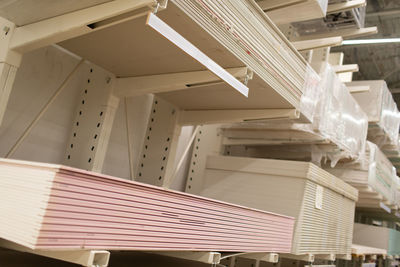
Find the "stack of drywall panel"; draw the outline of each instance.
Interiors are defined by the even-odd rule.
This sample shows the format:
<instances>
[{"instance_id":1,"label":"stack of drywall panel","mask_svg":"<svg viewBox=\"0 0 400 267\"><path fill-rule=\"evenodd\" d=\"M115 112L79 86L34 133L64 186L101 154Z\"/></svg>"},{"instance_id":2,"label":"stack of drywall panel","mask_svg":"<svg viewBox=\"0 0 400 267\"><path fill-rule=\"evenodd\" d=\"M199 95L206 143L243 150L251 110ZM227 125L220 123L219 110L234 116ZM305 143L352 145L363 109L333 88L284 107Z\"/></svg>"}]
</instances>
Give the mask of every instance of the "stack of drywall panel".
<instances>
[{"instance_id":1,"label":"stack of drywall panel","mask_svg":"<svg viewBox=\"0 0 400 267\"><path fill-rule=\"evenodd\" d=\"M368 139L381 146L386 145L391 145L397 148L398 144L399 135L400 115L397 106L384 80L372 80L370 81L355 81L350 84L355 85L369 85L369 91L363 92L353 93L353 96L364 111L368 116L369 126Z\"/></svg>"},{"instance_id":2,"label":"stack of drywall panel","mask_svg":"<svg viewBox=\"0 0 400 267\"><path fill-rule=\"evenodd\" d=\"M400 232L394 229L357 223L354 223L354 234L353 241L358 244L368 246L379 248L387 250L388 255L400 255Z\"/></svg>"},{"instance_id":3,"label":"stack of drywall panel","mask_svg":"<svg viewBox=\"0 0 400 267\"><path fill-rule=\"evenodd\" d=\"M0 237L32 249L89 249L96 248L112 250L155 250L226 251L257 251L290 252L294 219L289 217L252 209L139 183L63 166L12 160L0 160L0 213L4 215L0 221Z\"/></svg>"},{"instance_id":4,"label":"stack of drywall panel","mask_svg":"<svg viewBox=\"0 0 400 267\"><path fill-rule=\"evenodd\" d=\"M338 162L334 168L330 168L329 166L323 167L329 172L355 187L359 189L359 201L357 202L357 206L368 207L379 207L379 203L382 202L387 205L396 205L396 197L397 185L396 180L397 178L395 169L391 163L375 144L367 141L367 148L365 154L360 160L353 162Z\"/></svg>"},{"instance_id":5,"label":"stack of drywall panel","mask_svg":"<svg viewBox=\"0 0 400 267\"><path fill-rule=\"evenodd\" d=\"M310 84L309 80L319 79L299 53L253 0L206 1L202 0L174 0L169 2L167 8L151 16L157 23L152 23L141 17L129 20L117 25L97 30L83 36L61 42L61 46L99 65L120 77L134 77L189 72L205 70L204 64L210 69L217 68L217 64L223 68L248 67L253 71L254 77L247 84L249 91L247 99L242 95L217 79L211 83L188 84L184 82L175 88L164 89L162 93L155 89L160 96L184 110L237 109L295 108L300 110L307 119L313 111L303 110L300 105L303 95L307 95L307 89L311 94L315 91L314 87L309 90ZM207 58L202 66L196 61L203 52ZM96 49L86 49L96 43ZM195 48L189 45L186 41L190 42ZM157 16L161 22L153 17ZM185 51L179 50L177 45Z\"/></svg>"},{"instance_id":6,"label":"stack of drywall panel","mask_svg":"<svg viewBox=\"0 0 400 267\"><path fill-rule=\"evenodd\" d=\"M303 162L236 157L220 156L209 156L207 160L203 183L200 195L263 210L268 210L295 217L296 221L291 252L293 254L351 254L351 249L355 202L358 196L357 190L339 179L311 163Z\"/></svg>"},{"instance_id":7,"label":"stack of drywall panel","mask_svg":"<svg viewBox=\"0 0 400 267\"><path fill-rule=\"evenodd\" d=\"M290 0L280 0L276 1L266 0L256 0L257 4L265 11L269 18L271 18L274 23L279 24L286 24L291 22L308 20L325 17L327 9L328 4L328 0L308 0L304 1Z\"/></svg>"},{"instance_id":8,"label":"stack of drywall panel","mask_svg":"<svg viewBox=\"0 0 400 267\"><path fill-rule=\"evenodd\" d=\"M338 78L330 65L326 64L322 77L321 87L324 93L319 95L316 101L317 105L312 124L304 123L251 122L231 125L223 127L222 133L227 140L225 144L236 145L277 144L318 144L329 143L338 147L341 151L339 158L343 156L348 157L356 158L363 154L368 130L368 120L366 115L354 99L345 86Z\"/></svg>"}]
</instances>

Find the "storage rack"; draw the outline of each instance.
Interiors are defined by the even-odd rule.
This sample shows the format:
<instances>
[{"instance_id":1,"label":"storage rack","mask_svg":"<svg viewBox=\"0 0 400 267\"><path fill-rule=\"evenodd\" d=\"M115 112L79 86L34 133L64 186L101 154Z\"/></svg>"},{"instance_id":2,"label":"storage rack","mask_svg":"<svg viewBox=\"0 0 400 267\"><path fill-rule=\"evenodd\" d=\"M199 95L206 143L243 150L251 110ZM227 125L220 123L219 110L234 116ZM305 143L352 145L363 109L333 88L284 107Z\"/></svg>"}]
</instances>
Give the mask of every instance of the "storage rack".
<instances>
[{"instance_id":1,"label":"storage rack","mask_svg":"<svg viewBox=\"0 0 400 267\"><path fill-rule=\"evenodd\" d=\"M0 42L0 111L2 156L21 159L60 163L91 171L108 173L113 175L168 188L177 188L186 175L182 167L186 162L193 142L193 150L186 191L190 192L194 188L193 183L201 181L201 165L205 155L210 153L221 154L221 148L217 126L201 126L197 125L274 119L305 120L299 109L287 103L273 107L268 103L245 102L245 98L252 81L259 82L251 69L224 52L228 62L221 67L205 55L194 45L183 40L181 35L162 21L164 10L180 13L176 9L169 7L167 1L143 0L131 1L117 0L113 1L81 1L66 9L62 6L46 3L22 5L23 9L30 10L33 15L19 14L18 10L8 10L9 17L0 19L2 34ZM172 65L164 66L158 74L146 72L132 76L117 67L120 62L113 62L113 57L121 51L106 49L107 55L97 51L100 42L81 46L74 42L78 37L107 28L112 33L113 26L138 18L145 28L144 18L147 14L147 26L156 30L151 34L161 34L169 40L167 53L173 51L177 63L182 60L182 70L171 70ZM210 251L206 252L153 252L159 255L212 264L229 261L230 266L250 266L248 262L235 264L236 259L246 259L259 266L263 261L281 266L280 258L295 260L296 264L313 263L315 259L331 263L337 259L349 259L350 255L296 255L272 253L248 253L230 254ZM34 251L1 239L1 247L45 256L86 266L107 266L110 255L109 251L95 250L61 251ZM339 45L342 39L361 34L375 32L376 28L337 32L330 39L331 33L310 38L293 38L294 30L289 26L287 31L283 31L296 49L306 51L317 48L314 55L333 45ZM201 89L211 84L223 86L222 103L211 94L202 99L195 99L199 94L193 94L194 101L188 101L187 94L168 94L173 91L193 92L192 88ZM146 57L160 58L165 51L148 41ZM221 49L220 45L214 40L207 47ZM193 131L182 129L185 125L194 125ZM116 41L102 36L99 42ZM355 70L353 68L341 68L342 73ZM99 52L104 58L95 58L93 53ZM111 61L101 64L102 60L108 57ZM135 62L126 61L127 66L131 67ZM135 35L128 27L125 33ZM362 6L365 1L353 1ZM365 256L356 252L355 257ZM182 136L187 138L182 144ZM43 138L49 139L45 144ZM133 49L128 46L126 51ZM340 8L348 9L346 5Z\"/></svg>"}]
</instances>

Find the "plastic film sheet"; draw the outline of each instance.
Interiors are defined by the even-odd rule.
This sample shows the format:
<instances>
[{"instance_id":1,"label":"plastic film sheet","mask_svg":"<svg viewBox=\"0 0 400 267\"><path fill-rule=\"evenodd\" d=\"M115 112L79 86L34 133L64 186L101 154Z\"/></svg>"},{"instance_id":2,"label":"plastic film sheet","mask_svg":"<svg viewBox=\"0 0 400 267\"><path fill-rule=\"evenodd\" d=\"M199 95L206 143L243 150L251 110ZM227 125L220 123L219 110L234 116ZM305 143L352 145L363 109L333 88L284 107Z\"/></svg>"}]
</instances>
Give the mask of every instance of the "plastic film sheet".
<instances>
[{"instance_id":1,"label":"plastic film sheet","mask_svg":"<svg viewBox=\"0 0 400 267\"><path fill-rule=\"evenodd\" d=\"M290 121L248 122L225 125L222 128L222 136L229 139L240 139L245 140L243 143L239 140L234 141L236 144L261 144L268 145L287 144L285 145L294 144L300 145L304 144L313 145L312 150L312 159L314 163L319 163L323 160L329 160L333 166L339 160L343 158L357 158L361 157L365 150L365 146L368 128L368 120L365 114L344 85L339 79L330 65L324 64L321 80L315 78L307 90L311 90L302 102L305 111L308 109L313 118L312 123L301 123ZM316 90L309 89L316 86ZM326 149L327 144L331 145ZM314 72L310 72L312 77Z\"/></svg>"},{"instance_id":2,"label":"plastic film sheet","mask_svg":"<svg viewBox=\"0 0 400 267\"><path fill-rule=\"evenodd\" d=\"M345 85L340 81L332 67L328 64L326 64L322 73L322 80L321 84L324 94L322 94L318 104L316 115L313 122L314 128L318 130L322 135L331 140L342 149L349 152L354 157L359 157L365 149L365 145L368 127L368 120L366 115L351 95Z\"/></svg>"},{"instance_id":3,"label":"plastic film sheet","mask_svg":"<svg viewBox=\"0 0 400 267\"><path fill-rule=\"evenodd\" d=\"M321 78L308 63L307 68L305 75L304 83L303 88L303 93L300 100L300 110L302 114L303 114L312 122L314 118L318 103L317 99L320 99L323 92L321 85Z\"/></svg>"},{"instance_id":4,"label":"plastic film sheet","mask_svg":"<svg viewBox=\"0 0 400 267\"><path fill-rule=\"evenodd\" d=\"M368 116L369 123L368 138L370 140L382 147L387 145L398 146L400 119L400 114L391 93L388 88L385 81L381 80L375 80L373 81L361 81L351 82L355 85L368 85L371 89L366 92L361 92L353 94L353 96Z\"/></svg>"}]
</instances>

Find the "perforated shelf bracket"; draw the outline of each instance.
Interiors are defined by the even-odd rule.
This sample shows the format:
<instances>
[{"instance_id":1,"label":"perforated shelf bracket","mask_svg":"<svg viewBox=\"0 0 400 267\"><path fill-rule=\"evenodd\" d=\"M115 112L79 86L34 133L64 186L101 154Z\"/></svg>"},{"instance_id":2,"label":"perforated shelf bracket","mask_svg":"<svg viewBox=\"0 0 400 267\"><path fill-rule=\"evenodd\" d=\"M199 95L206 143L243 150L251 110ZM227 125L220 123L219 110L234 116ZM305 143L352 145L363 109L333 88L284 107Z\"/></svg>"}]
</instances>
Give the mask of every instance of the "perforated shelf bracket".
<instances>
[{"instance_id":1,"label":"perforated shelf bracket","mask_svg":"<svg viewBox=\"0 0 400 267\"><path fill-rule=\"evenodd\" d=\"M107 267L109 262L110 252L103 250L42 250L33 250L17 244L12 242L1 239L0 244L1 247L18 251L30 253L51 258L58 259L64 261L73 263L89 267Z\"/></svg>"}]
</instances>

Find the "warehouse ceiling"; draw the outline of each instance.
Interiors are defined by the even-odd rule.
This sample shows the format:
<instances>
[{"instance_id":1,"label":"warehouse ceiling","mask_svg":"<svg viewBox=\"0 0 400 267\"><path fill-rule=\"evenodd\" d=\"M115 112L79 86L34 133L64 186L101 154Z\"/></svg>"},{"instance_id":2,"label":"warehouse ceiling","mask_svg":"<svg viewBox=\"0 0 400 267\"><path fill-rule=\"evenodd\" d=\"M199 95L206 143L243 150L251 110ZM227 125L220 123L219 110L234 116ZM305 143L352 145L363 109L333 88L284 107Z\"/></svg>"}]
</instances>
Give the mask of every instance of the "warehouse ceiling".
<instances>
[{"instance_id":1,"label":"warehouse ceiling","mask_svg":"<svg viewBox=\"0 0 400 267\"><path fill-rule=\"evenodd\" d=\"M358 63L361 70L353 75L353 80L371 80L382 79L386 81L393 94L398 106L400 106L400 43L393 43L391 44L379 44L359 45L343 46L332 49L332 51L343 51L345 55L345 64ZM400 38L400 0L368 0L365 27L374 26L378 27L378 34L360 38L360 39L375 38Z\"/></svg>"}]
</instances>

